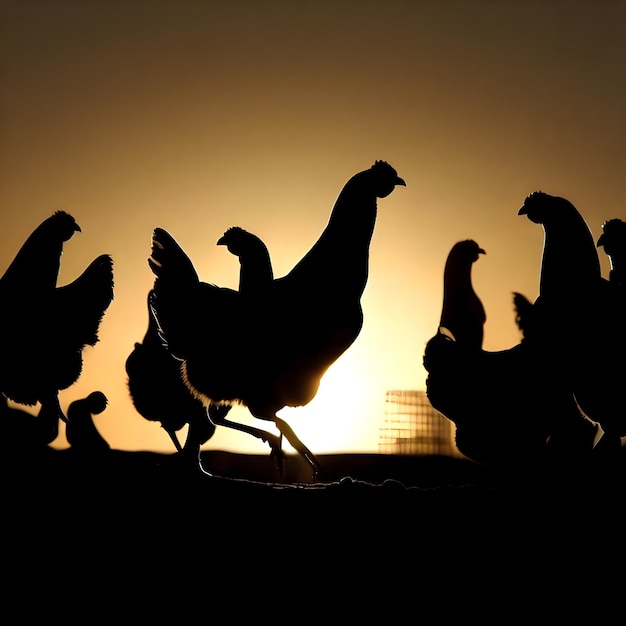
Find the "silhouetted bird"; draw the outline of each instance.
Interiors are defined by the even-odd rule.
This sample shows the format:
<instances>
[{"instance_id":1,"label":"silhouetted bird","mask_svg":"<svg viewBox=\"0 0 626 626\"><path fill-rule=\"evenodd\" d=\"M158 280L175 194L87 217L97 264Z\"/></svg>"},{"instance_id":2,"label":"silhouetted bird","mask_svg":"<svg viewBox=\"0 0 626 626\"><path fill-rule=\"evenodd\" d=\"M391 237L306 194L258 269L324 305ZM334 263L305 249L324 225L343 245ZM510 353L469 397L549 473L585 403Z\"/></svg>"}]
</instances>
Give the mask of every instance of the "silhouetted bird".
<instances>
[{"instance_id":1,"label":"silhouetted bird","mask_svg":"<svg viewBox=\"0 0 626 626\"><path fill-rule=\"evenodd\" d=\"M626 363L623 356L626 352L626 311L610 282L602 277L596 243L589 227L577 208L568 200L541 192L535 192L527 197L518 213L543 227L544 241L540 279L540 292L534 306L532 344L561 376L572 390L581 409L590 419L600 424L606 436L613 439L626 435L626 398L623 387L626 376Z\"/></svg>"},{"instance_id":2,"label":"silhouetted bird","mask_svg":"<svg viewBox=\"0 0 626 626\"><path fill-rule=\"evenodd\" d=\"M482 348L486 315L483 303L477 295L473 287L471 274L473 265L485 251L474 240L468 239L456 243L451 249L446 260L444 271L443 304L439 325L442 330L447 329L458 343L469 348Z\"/></svg>"},{"instance_id":3,"label":"silhouetted bird","mask_svg":"<svg viewBox=\"0 0 626 626\"><path fill-rule=\"evenodd\" d=\"M315 397L322 377L329 367L358 338L363 322L361 298L368 279L369 249L377 214L377 198L387 197L396 186L406 184L386 162L377 161L372 167L351 177L339 195L327 225L316 243L288 274L270 282L267 295L262 295L265 306L253 307L241 293L200 281L191 261L170 234L158 227L154 232L150 266L156 275L153 305L171 352L182 360L185 383L206 403L231 404L242 403L257 418L273 422L290 443L308 462L316 475L321 468L314 456L277 412L285 406L304 406ZM264 436L278 456L281 442Z\"/></svg>"},{"instance_id":4,"label":"silhouetted bird","mask_svg":"<svg viewBox=\"0 0 626 626\"><path fill-rule=\"evenodd\" d=\"M270 255L264 242L258 237L240 227L234 226L227 230L221 238L217 241L217 245L225 245L230 253L238 257L240 264L239 293L246 296L255 296L266 297L270 294L268 290L274 278Z\"/></svg>"},{"instance_id":5,"label":"silhouetted bird","mask_svg":"<svg viewBox=\"0 0 626 626\"><path fill-rule=\"evenodd\" d=\"M82 373L84 348L98 343L98 330L104 314L113 299L113 265L111 257L105 254L94 259L81 275L69 284L57 288L57 281L63 244L81 229L70 214L58 211L39 225L27 239L0 280L0 384L0 388L6 396L17 403L30 406L40 403L38 416L42 441L49 444L57 437L59 419L66 420L59 402L58 392L74 384Z\"/></svg>"},{"instance_id":6,"label":"silhouetted bird","mask_svg":"<svg viewBox=\"0 0 626 626\"><path fill-rule=\"evenodd\" d=\"M557 451L574 457L591 449L594 431L579 410L571 393L554 384L551 373L523 342L505 350L487 351L478 346L478 339L482 340L482 326L475 301L480 299L473 293L474 306L467 308L466 299L458 300L458 317L448 311L448 317L461 320L466 314L473 323L467 327L473 329L466 341L459 341L439 328L437 333L428 341L424 352L423 363L427 371L426 392L432 406L457 425L455 435L457 447L465 456L478 462L503 465L533 464L546 462ZM471 294L471 258L479 258L476 252L467 256L460 272L456 264L447 262L444 271L444 281L452 292ZM454 258L459 252L457 243L450 253ZM451 308L453 300L447 299L446 306ZM566 424L565 429L560 425L563 420Z\"/></svg>"},{"instance_id":7,"label":"silhouetted bird","mask_svg":"<svg viewBox=\"0 0 626 626\"><path fill-rule=\"evenodd\" d=\"M141 343L137 342L125 362L128 390L135 408L140 415L150 421L159 422L174 444L178 452L193 457L197 462L201 446L213 436L216 427L209 420L206 409L202 401L194 396L183 381L181 370L181 361L172 356L166 347L150 306L148 304L148 327ZM187 436L183 446L176 433L188 424ZM150 301L152 292L148 293L148 302Z\"/></svg>"},{"instance_id":8,"label":"silhouetted bird","mask_svg":"<svg viewBox=\"0 0 626 626\"><path fill-rule=\"evenodd\" d=\"M150 323L143 344L137 344L126 365L129 376L129 388L136 408L147 419L160 421L173 440L179 452L198 459L200 448L214 433L216 425L232 428L271 442L274 456L280 461L280 438L270 433L226 419L232 405L209 402L206 408L200 398L195 395L183 380L181 370L181 361L170 354L162 331L158 326L154 310L149 306ZM270 257L265 244L256 236L239 227L230 227L217 242L239 258L240 266L239 291L244 306L262 306L261 298L268 295L267 289L273 280L273 274ZM188 435L184 447L180 446L175 434L185 423L189 424ZM148 296L149 304L153 297L153 291Z\"/></svg>"},{"instance_id":9,"label":"silhouetted bird","mask_svg":"<svg viewBox=\"0 0 626 626\"><path fill-rule=\"evenodd\" d=\"M67 412L66 438L71 447L78 452L91 455L98 454L110 450L110 445L100 433L93 420L93 415L101 414L106 409L108 401L104 393L95 390L85 398L73 401L69 406Z\"/></svg>"}]
</instances>

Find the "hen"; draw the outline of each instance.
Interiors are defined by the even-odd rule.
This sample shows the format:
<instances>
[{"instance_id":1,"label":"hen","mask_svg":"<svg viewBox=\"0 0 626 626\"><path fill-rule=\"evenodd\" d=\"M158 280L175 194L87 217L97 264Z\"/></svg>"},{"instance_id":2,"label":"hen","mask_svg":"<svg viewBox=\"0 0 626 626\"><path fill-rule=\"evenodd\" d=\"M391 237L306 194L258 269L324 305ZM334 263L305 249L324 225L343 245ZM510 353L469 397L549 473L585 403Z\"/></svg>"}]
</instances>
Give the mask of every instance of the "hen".
<instances>
[{"instance_id":1,"label":"hen","mask_svg":"<svg viewBox=\"0 0 626 626\"><path fill-rule=\"evenodd\" d=\"M572 394L554 385L550 373L523 342L505 350L487 351L481 348L485 316L475 313L483 308L475 302L479 299L471 287L471 268L478 256L476 243L459 242L451 250L444 269L444 284L451 293L467 294L464 299L453 300L444 298L441 318L456 319L458 328L472 328L471 333L461 333L462 340L455 340L454 332L447 334L440 329L427 343L423 358L423 364L428 373L426 381L427 395L432 406L456 424L456 447L467 457L477 462L511 466L544 463L557 451L574 456L588 447L591 423L583 423L584 417L577 408ZM463 248L474 253L460 255ZM472 324L462 324L465 315ZM456 312L447 310L454 306Z\"/></svg>"},{"instance_id":2,"label":"hen","mask_svg":"<svg viewBox=\"0 0 626 626\"><path fill-rule=\"evenodd\" d=\"M204 404L191 393L182 380L181 369L181 362L171 355L164 344L160 331L149 304L153 293L148 293L148 327L141 343L136 342L125 363L128 390L133 404L138 413L147 420L159 422L172 441L178 452L197 461L201 446L213 436L216 427L209 421ZM187 436L183 446L176 433L188 424Z\"/></svg>"},{"instance_id":3,"label":"hen","mask_svg":"<svg viewBox=\"0 0 626 626\"><path fill-rule=\"evenodd\" d=\"M221 238L217 241L217 245L224 245L230 253L238 257L240 265L239 288L239 293L247 297L261 297L268 295L268 290L274 278L270 255L264 242L257 236L239 227L235 226L228 229Z\"/></svg>"},{"instance_id":4,"label":"hen","mask_svg":"<svg viewBox=\"0 0 626 626\"><path fill-rule=\"evenodd\" d=\"M94 259L81 275L70 283L58 288L57 281L64 243L81 230L72 216L62 211L57 211L37 227L27 239L0 280L0 326L2 330L0 360L0 390L9 398L19 404L31 406L40 403L38 419L40 433L43 443L51 443L58 435L59 419L67 421L59 403L59 391L67 388L76 382L82 372L84 347L97 344L99 326L106 311L113 299L113 262L109 255L103 254Z\"/></svg>"},{"instance_id":5,"label":"hen","mask_svg":"<svg viewBox=\"0 0 626 626\"><path fill-rule=\"evenodd\" d=\"M473 265L485 251L474 240L468 239L456 243L449 252L444 269L444 279L442 311L439 326L442 331L448 330L457 342L471 349L478 349L482 348L486 315L483 303L476 293L472 283L472 269Z\"/></svg>"},{"instance_id":6,"label":"hen","mask_svg":"<svg viewBox=\"0 0 626 626\"><path fill-rule=\"evenodd\" d=\"M325 229L307 254L284 276L273 280L255 295L256 306L242 293L200 281L191 261L170 234L159 228L155 229L149 264L155 275L153 307L171 352L182 360L183 377L190 389L207 404L242 404L257 418L272 422L295 450L305 458L317 477L320 467L315 457L277 413L281 408L304 406L315 397L322 377L335 360L348 349L359 335L363 322L361 299L368 277L370 244L377 216L377 199L387 197L397 185L406 185L393 167L378 160L372 167L353 176L339 194ZM280 455L280 443L269 439L273 451Z\"/></svg>"},{"instance_id":7,"label":"hen","mask_svg":"<svg viewBox=\"0 0 626 626\"><path fill-rule=\"evenodd\" d=\"M589 227L577 208L568 200L541 192L529 194L518 213L544 228L544 242L540 276L539 296L535 302L532 324L532 334L527 335L534 349L540 352L573 392L580 408L590 419L600 424L604 434L599 444L606 445L606 438L615 441L626 434L626 399L623 388L626 372L623 356L626 352L626 307L611 283L602 277L596 243Z\"/></svg>"}]
</instances>

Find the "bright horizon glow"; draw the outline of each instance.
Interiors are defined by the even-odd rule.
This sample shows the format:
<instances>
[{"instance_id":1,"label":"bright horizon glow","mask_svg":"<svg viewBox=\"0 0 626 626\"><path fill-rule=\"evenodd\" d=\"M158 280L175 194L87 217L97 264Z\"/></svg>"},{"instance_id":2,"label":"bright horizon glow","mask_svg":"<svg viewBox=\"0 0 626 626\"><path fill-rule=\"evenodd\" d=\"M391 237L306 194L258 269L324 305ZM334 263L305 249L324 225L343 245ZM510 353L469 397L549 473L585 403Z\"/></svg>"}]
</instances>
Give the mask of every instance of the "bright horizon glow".
<instances>
[{"instance_id":1,"label":"bright horizon glow","mask_svg":"<svg viewBox=\"0 0 626 626\"><path fill-rule=\"evenodd\" d=\"M516 214L526 195L537 190L566 197L578 207L597 238L604 220L624 215L624 114L626 62L625 3L571 2L566 11L559 5L454 1L443 3L370 2L358 10L338 3L137 1L126 3L37 3L27 0L0 8L3 67L0 164L0 199L4 215L0 238L0 273L7 267L28 235L57 208L73 214L83 230L65 244L59 284L71 281L98 253L110 253L114 258L115 298L102 323L99 344L85 351L84 371L77 383L59 395L63 407L97 389L108 395L109 407L94 419L103 436L117 449L175 452L171 441L159 425L145 420L133 408L126 389L125 359L147 329L146 296L154 278L147 264L153 228L166 227L190 256L202 280L237 288L238 261L215 242L229 226L239 225L261 237L269 247L276 277L286 274L320 236L340 190L351 176L381 159L388 161L408 183L378 202L378 216L370 250L370 275L362 301L366 321L358 339L326 373L316 398L306 407L285 409L280 413L313 452L377 452L387 389L425 389L422 355L426 342L436 331L441 307L444 263L450 248L460 239L473 238L487 251L473 269L474 285L487 310L484 348L496 351L516 344L520 336L513 316L512 291L536 298L543 237L541 228ZM221 429L203 448L269 454L268 446L242 433ZM229 417L263 428L270 426L236 406ZM603 275L608 276L608 260L600 253ZM65 446L63 425L55 447Z\"/></svg>"}]
</instances>

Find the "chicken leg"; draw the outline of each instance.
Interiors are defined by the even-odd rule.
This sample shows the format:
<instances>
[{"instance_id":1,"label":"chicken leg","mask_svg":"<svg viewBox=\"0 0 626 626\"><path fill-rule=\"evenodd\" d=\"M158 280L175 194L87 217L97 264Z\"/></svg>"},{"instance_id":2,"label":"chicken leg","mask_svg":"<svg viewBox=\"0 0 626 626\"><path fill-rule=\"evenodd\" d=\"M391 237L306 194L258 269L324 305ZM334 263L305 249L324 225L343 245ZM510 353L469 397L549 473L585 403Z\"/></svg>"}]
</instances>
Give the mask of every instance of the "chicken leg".
<instances>
[{"instance_id":1,"label":"chicken leg","mask_svg":"<svg viewBox=\"0 0 626 626\"><path fill-rule=\"evenodd\" d=\"M283 466L284 454L282 448L282 433L278 436L270 433L261 429L246 425L226 419L226 416L232 407L231 405L219 405L211 403L207 409L207 413L211 422L217 426L222 426L247 433L268 443L271 449L271 457L276 458L278 473L282 478L283 472Z\"/></svg>"},{"instance_id":2,"label":"chicken leg","mask_svg":"<svg viewBox=\"0 0 626 626\"><path fill-rule=\"evenodd\" d=\"M307 462L311 467L313 471L313 477L314 479L318 478L322 468L315 456L303 443L298 437L290 426L283 420L274 415L273 420L281 433L287 439L290 444Z\"/></svg>"}]
</instances>

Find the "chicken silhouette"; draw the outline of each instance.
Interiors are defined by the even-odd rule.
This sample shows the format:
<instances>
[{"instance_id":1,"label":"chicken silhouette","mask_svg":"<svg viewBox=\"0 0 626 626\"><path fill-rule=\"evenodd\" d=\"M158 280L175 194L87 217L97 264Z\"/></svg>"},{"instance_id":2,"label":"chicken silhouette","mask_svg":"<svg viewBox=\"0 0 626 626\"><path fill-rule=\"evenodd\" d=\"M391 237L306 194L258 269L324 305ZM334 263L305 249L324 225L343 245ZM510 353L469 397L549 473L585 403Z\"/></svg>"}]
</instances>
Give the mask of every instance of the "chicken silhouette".
<instances>
[{"instance_id":1,"label":"chicken silhouette","mask_svg":"<svg viewBox=\"0 0 626 626\"><path fill-rule=\"evenodd\" d=\"M482 348L486 315L483 303L474 290L472 282L472 267L481 254L485 254L485 250L473 240L467 239L456 243L449 252L444 269L444 280L442 312L439 325L442 332L449 331L457 342L471 349L478 349Z\"/></svg>"},{"instance_id":2,"label":"chicken silhouette","mask_svg":"<svg viewBox=\"0 0 626 626\"><path fill-rule=\"evenodd\" d=\"M269 289L274 278L273 270L270 256L266 246L260 238L240 227L234 226L227 230L221 238L217 241L217 245L224 245L230 253L238 257L240 265L239 293L247 297L268 297Z\"/></svg>"},{"instance_id":3,"label":"chicken silhouette","mask_svg":"<svg viewBox=\"0 0 626 626\"><path fill-rule=\"evenodd\" d=\"M508 349L497 351L482 350L483 324L487 315L480 315L479 298L471 287L471 267L480 254L478 244L467 241L454 244L444 269L444 284L451 293L465 294L465 298L452 299L444 297L443 309L455 306L457 310L445 312L448 319L457 321L458 328L468 329L457 341L453 333L445 333L442 326L427 343L422 362L428 373L426 381L427 395L432 406L456 424L455 439L458 450L472 460L483 463L522 467L545 463L557 455L579 458L590 450L595 432L594 426L584 418L568 390L553 385L551 376L533 350L522 342ZM472 323L464 325L462 316L467 316Z\"/></svg>"},{"instance_id":4,"label":"chicken silhouette","mask_svg":"<svg viewBox=\"0 0 626 626\"><path fill-rule=\"evenodd\" d=\"M136 342L125 363L128 390L133 404L138 413L147 420L159 423L171 439L178 453L199 463L200 447L214 435L215 427L208 418L206 409L202 401L193 395L183 381L181 371L181 362L170 354L165 345L159 328L149 303L153 292L148 292L148 326L142 342ZM183 446L176 433L188 424L187 436Z\"/></svg>"},{"instance_id":5,"label":"chicken silhouette","mask_svg":"<svg viewBox=\"0 0 626 626\"><path fill-rule=\"evenodd\" d=\"M613 285L602 277L596 243L588 224L575 206L567 199L542 192L534 192L527 197L518 212L543 228L544 242L540 275L539 295L534 304L532 332L527 336L534 349L539 351L565 383L573 392L580 409L592 420L600 424L604 433L598 445L605 446L608 439L615 441L626 434L626 398L623 393L623 383L626 378L626 371L623 356L626 352L626 311Z\"/></svg>"},{"instance_id":6,"label":"chicken silhouette","mask_svg":"<svg viewBox=\"0 0 626 626\"><path fill-rule=\"evenodd\" d=\"M0 326L2 330L0 360L0 390L10 399L19 404L30 406L40 403L38 418L40 437L44 443L51 443L58 435L59 419L66 421L59 400L59 391L66 389L76 382L82 372L84 347L95 345L99 340L98 331L105 312L113 299L113 262L109 255L103 254L94 259L79 277L69 284L56 286L64 243L81 230L73 217L64 211L57 211L38 226L27 239L0 280Z\"/></svg>"},{"instance_id":7,"label":"chicken silhouette","mask_svg":"<svg viewBox=\"0 0 626 626\"><path fill-rule=\"evenodd\" d=\"M135 408L146 419L160 422L172 440L178 452L185 458L199 462L200 447L214 435L217 424L252 434L272 442L276 448L280 448L280 439L274 435L227 420L231 405L209 403L208 409L183 381L181 370L181 362L170 354L150 303L154 295L152 291L148 293L149 325L142 343L136 343L126 362L129 391ZM235 225L228 229L216 244L223 245L233 254L239 258L240 266L239 292L250 299L272 282L273 274L270 257L265 244L256 236ZM188 423L187 439L182 447L176 433Z\"/></svg>"},{"instance_id":8,"label":"chicken silhouette","mask_svg":"<svg viewBox=\"0 0 626 626\"><path fill-rule=\"evenodd\" d=\"M287 275L273 280L255 296L259 306L251 305L246 294L200 281L191 261L170 234L160 228L155 229L149 264L155 275L153 306L170 352L182 360L183 378L191 390L207 404L242 404L257 418L274 423L280 433L278 440L261 435L271 446L273 454L281 455L282 435L310 465L316 478L321 468L315 456L300 440L289 425L276 415L283 407L302 407L315 398L323 374L356 340L364 323L361 299L368 277L370 244L377 216L377 199L387 197L397 185L406 185L393 167L378 160L372 167L353 176L340 192L324 230L313 246Z\"/></svg>"},{"instance_id":9,"label":"chicken silhouette","mask_svg":"<svg viewBox=\"0 0 626 626\"><path fill-rule=\"evenodd\" d=\"M100 433L93 420L93 415L101 414L107 408L108 398L100 391L94 391L85 398L73 401L69 406L67 412L66 437L68 442L73 449L83 454L96 455L110 450L110 445Z\"/></svg>"}]
</instances>

